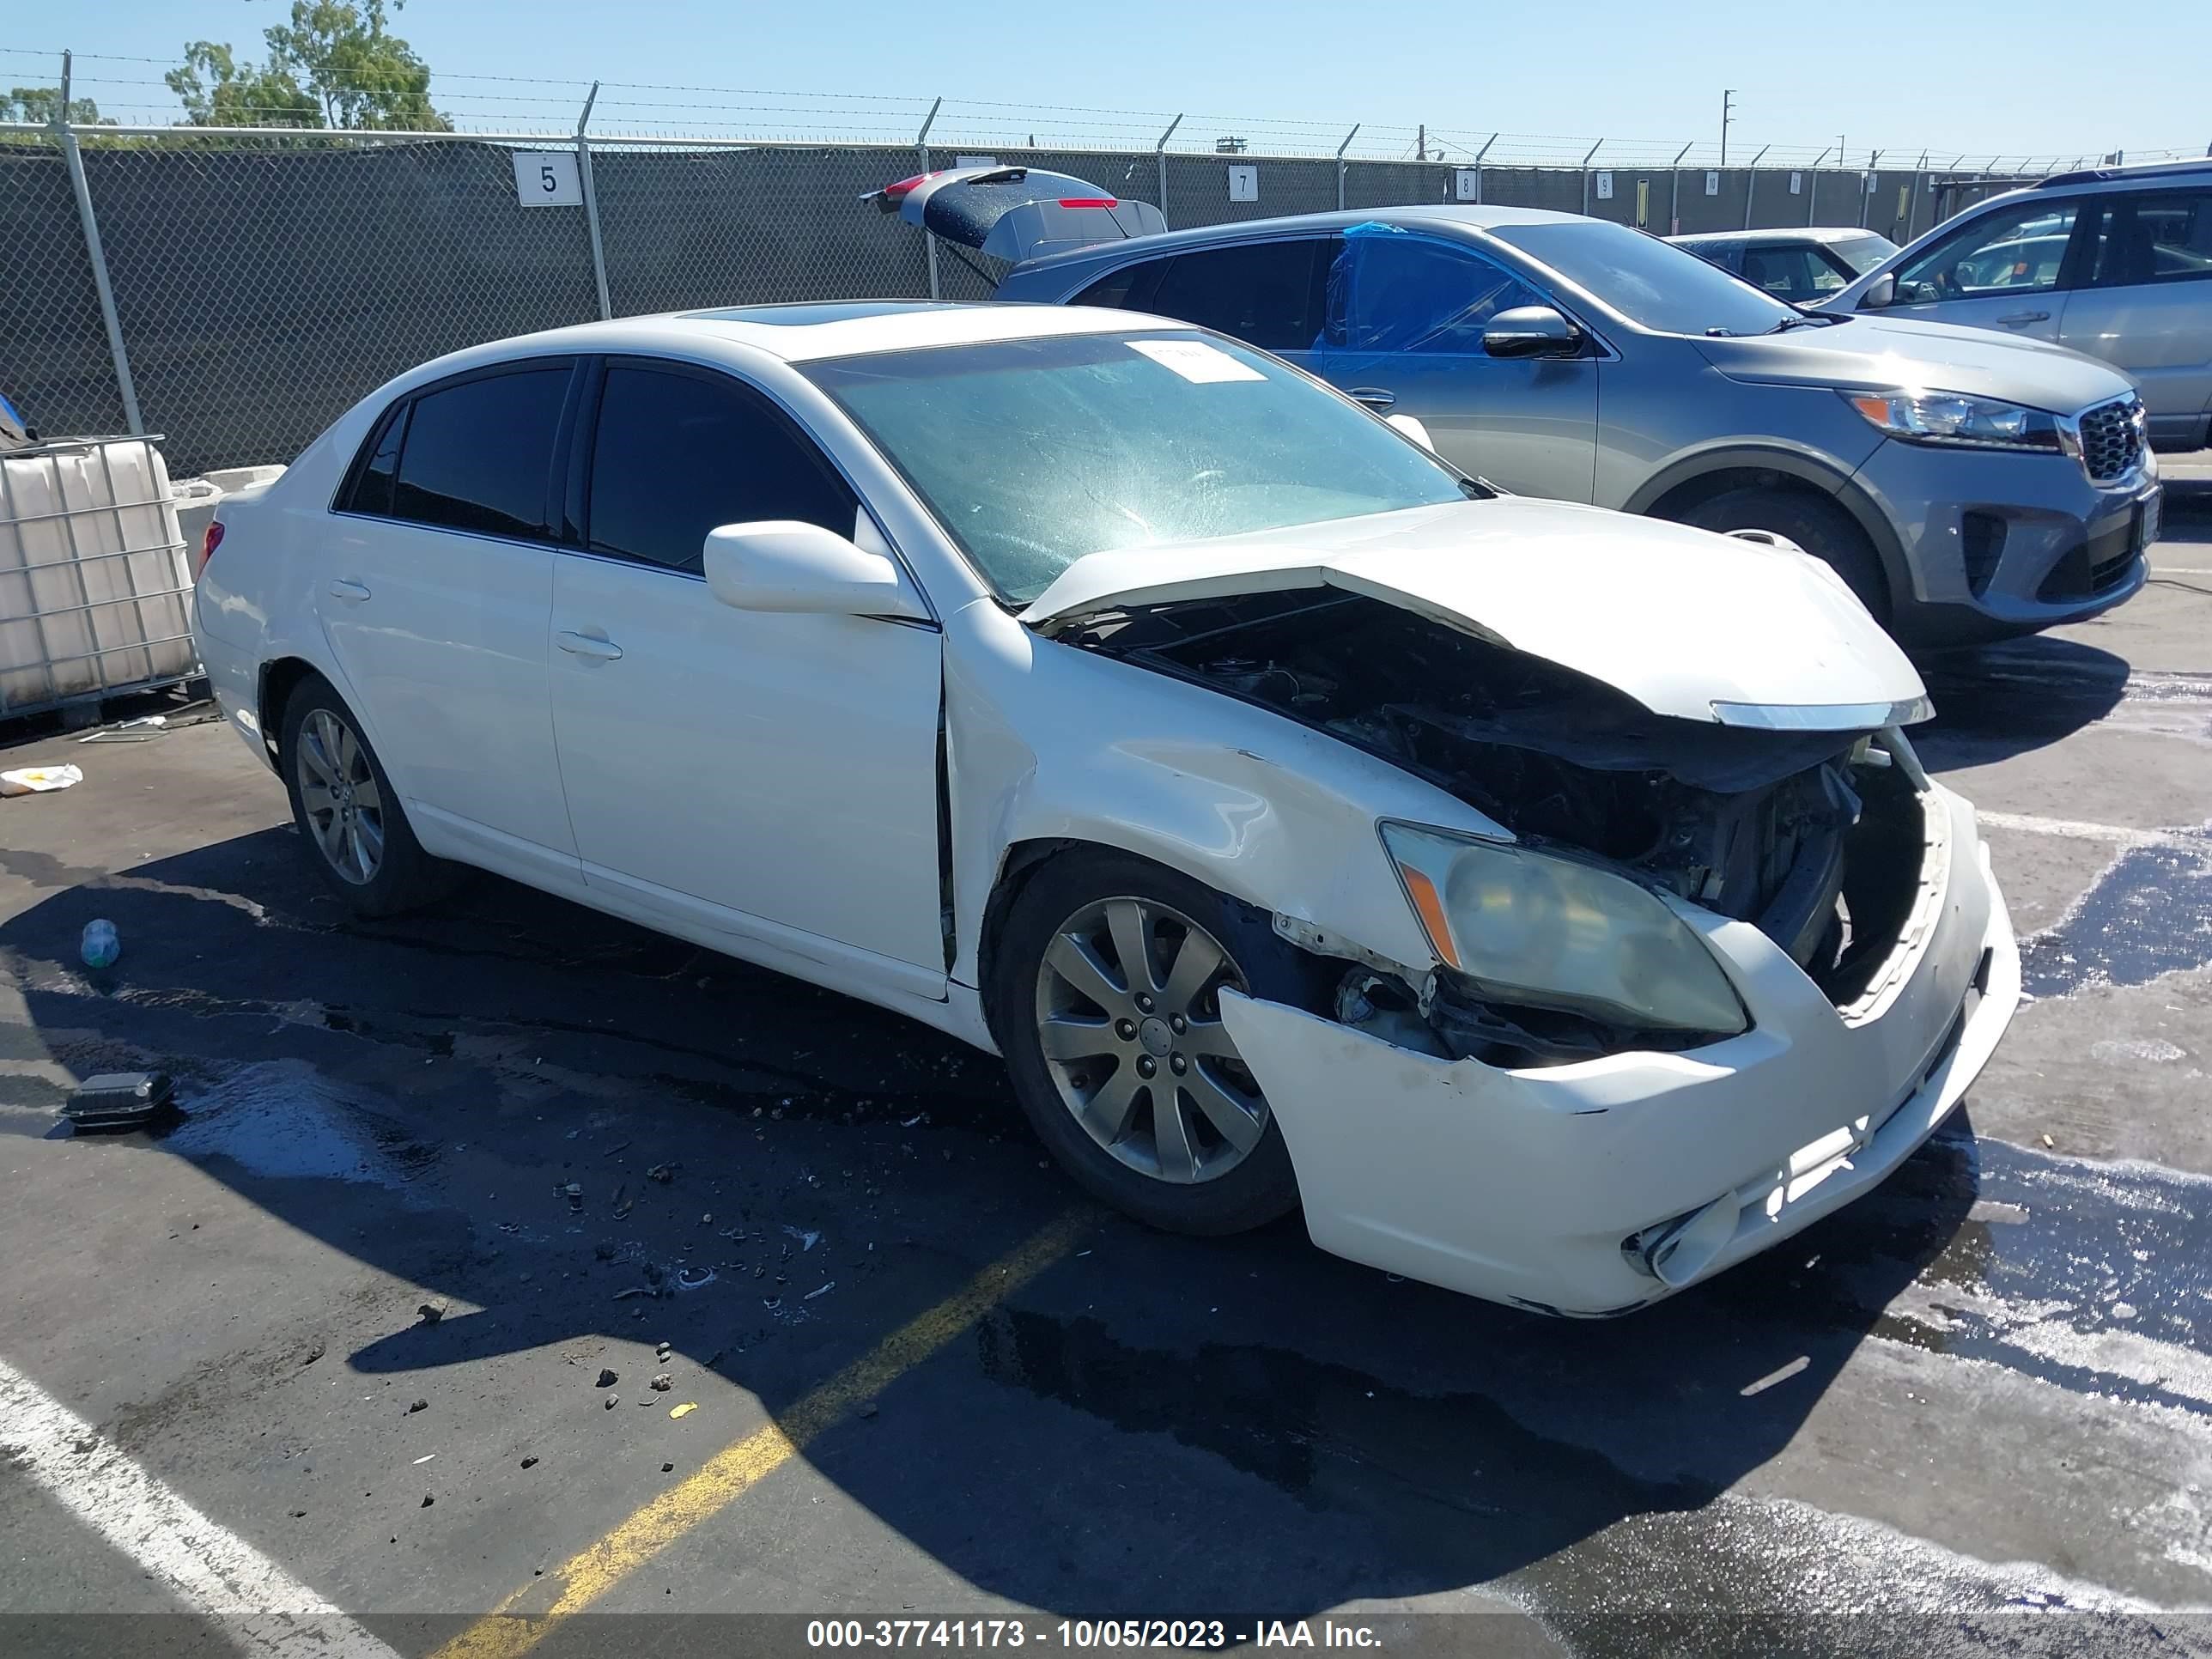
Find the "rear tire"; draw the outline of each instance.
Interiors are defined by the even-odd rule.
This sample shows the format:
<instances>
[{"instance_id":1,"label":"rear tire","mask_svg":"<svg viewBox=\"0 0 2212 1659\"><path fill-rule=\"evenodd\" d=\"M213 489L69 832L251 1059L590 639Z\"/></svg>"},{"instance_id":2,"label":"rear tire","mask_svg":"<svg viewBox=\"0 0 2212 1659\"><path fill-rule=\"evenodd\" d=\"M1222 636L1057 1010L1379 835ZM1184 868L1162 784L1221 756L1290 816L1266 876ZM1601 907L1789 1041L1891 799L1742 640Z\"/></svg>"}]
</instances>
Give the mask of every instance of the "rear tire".
<instances>
[{"instance_id":1,"label":"rear tire","mask_svg":"<svg viewBox=\"0 0 2212 1659\"><path fill-rule=\"evenodd\" d=\"M1024 1110L1043 1143L1084 1189L1134 1218L1166 1231L1218 1236L1260 1227L1296 1207L1299 1195L1288 1152L1260 1088L1219 1024L1218 990L1231 985L1262 999L1311 1006L1320 970L1311 959L1276 937L1265 917L1183 875L1125 854L1085 849L1060 855L1036 872L1010 905L994 952L988 1011ZM1122 957L1141 948L1146 964L1133 975Z\"/></svg>"},{"instance_id":2,"label":"rear tire","mask_svg":"<svg viewBox=\"0 0 2212 1659\"><path fill-rule=\"evenodd\" d=\"M419 908L451 891L463 875L461 868L424 853L410 829L397 792L360 728L357 719L326 679L310 673L294 688L284 706L278 755L305 856L326 886L361 917L385 917Z\"/></svg>"},{"instance_id":3,"label":"rear tire","mask_svg":"<svg viewBox=\"0 0 2212 1659\"><path fill-rule=\"evenodd\" d=\"M1879 558L1863 530L1843 506L1809 493L1757 485L1726 490L1679 514L1666 514L1685 523L1723 533L1745 528L1766 531L1787 538L1835 570L1877 622L1887 624L1892 611L1889 586Z\"/></svg>"}]
</instances>

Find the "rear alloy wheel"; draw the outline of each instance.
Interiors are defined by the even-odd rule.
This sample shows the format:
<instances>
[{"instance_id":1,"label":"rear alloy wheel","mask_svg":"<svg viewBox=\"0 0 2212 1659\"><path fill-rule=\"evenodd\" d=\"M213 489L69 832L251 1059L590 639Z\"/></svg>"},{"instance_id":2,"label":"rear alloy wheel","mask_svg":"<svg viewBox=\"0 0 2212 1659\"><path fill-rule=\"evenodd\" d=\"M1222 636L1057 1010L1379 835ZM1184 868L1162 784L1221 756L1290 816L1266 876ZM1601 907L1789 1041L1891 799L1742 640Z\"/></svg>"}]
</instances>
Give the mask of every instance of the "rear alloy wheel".
<instances>
[{"instance_id":1,"label":"rear alloy wheel","mask_svg":"<svg viewBox=\"0 0 2212 1659\"><path fill-rule=\"evenodd\" d=\"M327 708L316 708L303 721L295 759L303 830L313 839L333 874L351 886L370 885L382 866L386 846L383 799L363 744L340 718Z\"/></svg>"},{"instance_id":2,"label":"rear alloy wheel","mask_svg":"<svg viewBox=\"0 0 2212 1659\"><path fill-rule=\"evenodd\" d=\"M992 1019L1025 1111L1041 1138L1085 1188L1134 1217L1169 1231L1218 1235L1261 1225L1296 1206L1297 1192L1287 1152L1261 1084L1221 1020L1222 992L1303 1004L1308 1000L1312 966L1273 933L1266 919L1184 877L1125 855L1082 852L1064 855L1039 871L1011 905L993 962Z\"/></svg>"},{"instance_id":3,"label":"rear alloy wheel","mask_svg":"<svg viewBox=\"0 0 2212 1659\"><path fill-rule=\"evenodd\" d=\"M459 867L427 855L416 841L388 776L359 728L358 721L326 679L312 675L301 681L284 704L279 752L281 767L306 854L325 883L357 915L377 918L417 908L450 891L462 873Z\"/></svg>"}]
</instances>

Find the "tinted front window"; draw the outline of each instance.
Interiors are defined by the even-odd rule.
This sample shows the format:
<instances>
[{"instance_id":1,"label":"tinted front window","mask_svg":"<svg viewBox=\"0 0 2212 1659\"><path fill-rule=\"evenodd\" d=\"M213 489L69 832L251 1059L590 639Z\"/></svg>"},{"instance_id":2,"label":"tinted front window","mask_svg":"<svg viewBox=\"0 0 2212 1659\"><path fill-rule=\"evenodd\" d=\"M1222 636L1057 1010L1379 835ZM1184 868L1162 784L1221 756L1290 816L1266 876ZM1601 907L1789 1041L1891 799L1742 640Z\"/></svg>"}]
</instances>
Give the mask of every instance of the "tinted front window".
<instances>
[{"instance_id":1,"label":"tinted front window","mask_svg":"<svg viewBox=\"0 0 2212 1659\"><path fill-rule=\"evenodd\" d=\"M1901 266L1897 273L1897 297L1900 303L1923 303L1973 297L2047 291L2056 288L2075 222L2075 204L2030 201L1984 214Z\"/></svg>"},{"instance_id":2,"label":"tinted front window","mask_svg":"<svg viewBox=\"0 0 2212 1659\"><path fill-rule=\"evenodd\" d=\"M1510 271L1490 260L1418 235L1385 232L1349 235L1328 278L1327 345L1355 351L1483 355L1482 332L1498 311L1547 302L1545 297Z\"/></svg>"},{"instance_id":3,"label":"tinted front window","mask_svg":"<svg viewBox=\"0 0 2212 1659\"><path fill-rule=\"evenodd\" d=\"M855 529L857 501L811 443L763 399L732 381L684 372L612 364L606 371L593 445L587 504L590 549L693 573L701 569L703 541L709 532L725 524L795 519L850 537Z\"/></svg>"},{"instance_id":4,"label":"tinted front window","mask_svg":"<svg viewBox=\"0 0 2212 1659\"><path fill-rule=\"evenodd\" d=\"M1696 335L1762 333L1797 313L1789 306L1760 293L1688 252L1624 226L1589 221L1496 225L1486 233L1518 250L1630 321L1656 331Z\"/></svg>"},{"instance_id":5,"label":"tinted front window","mask_svg":"<svg viewBox=\"0 0 2212 1659\"><path fill-rule=\"evenodd\" d=\"M1298 372L1219 338L1166 334L1077 336L878 355L806 365L803 370L845 409L922 497L943 527L1002 595L1028 601L1076 559L1103 549L1158 549L1164 568L1172 568L1177 543L1463 500L1473 490L1431 455Z\"/></svg>"},{"instance_id":6,"label":"tinted front window","mask_svg":"<svg viewBox=\"0 0 2212 1659\"><path fill-rule=\"evenodd\" d=\"M1164 262L1155 285L1129 289L1129 302L1141 309L1222 332L1272 351L1311 349L1320 326L1322 284L1334 239L1310 238L1293 240L1242 244L1179 254Z\"/></svg>"},{"instance_id":7,"label":"tinted front window","mask_svg":"<svg viewBox=\"0 0 2212 1659\"><path fill-rule=\"evenodd\" d=\"M546 536L549 475L570 369L567 365L495 374L427 392L415 399L400 457L392 502L393 516L444 527L514 538L541 538Z\"/></svg>"}]
</instances>

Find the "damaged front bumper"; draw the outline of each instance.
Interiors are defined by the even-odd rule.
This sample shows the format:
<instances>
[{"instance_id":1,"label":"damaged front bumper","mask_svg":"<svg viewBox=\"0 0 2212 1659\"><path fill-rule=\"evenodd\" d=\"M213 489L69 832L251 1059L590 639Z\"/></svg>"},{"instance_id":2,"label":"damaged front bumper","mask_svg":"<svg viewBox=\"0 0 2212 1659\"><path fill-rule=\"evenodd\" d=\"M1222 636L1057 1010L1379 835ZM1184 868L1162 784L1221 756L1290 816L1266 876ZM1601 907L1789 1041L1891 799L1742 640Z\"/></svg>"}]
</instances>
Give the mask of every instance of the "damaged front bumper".
<instances>
[{"instance_id":1,"label":"damaged front bumper","mask_svg":"<svg viewBox=\"0 0 2212 1659\"><path fill-rule=\"evenodd\" d=\"M1310 1231L1316 1245L1352 1260L1484 1297L1565 1315L1601 1317L1650 1304L1780 1242L1877 1183L1932 1134L1980 1073L2018 1005L2021 971L2012 927L1968 803L1932 784L1920 797L1928 835L1914 912L1872 987L1843 1010L1754 926L1683 907L1737 987L1753 1022L1744 1034L1682 1053L1632 1052L1537 1069L1508 1069L1414 1052L1293 1007L1224 992L1224 1021L1270 1102L1294 1164Z\"/></svg>"}]
</instances>

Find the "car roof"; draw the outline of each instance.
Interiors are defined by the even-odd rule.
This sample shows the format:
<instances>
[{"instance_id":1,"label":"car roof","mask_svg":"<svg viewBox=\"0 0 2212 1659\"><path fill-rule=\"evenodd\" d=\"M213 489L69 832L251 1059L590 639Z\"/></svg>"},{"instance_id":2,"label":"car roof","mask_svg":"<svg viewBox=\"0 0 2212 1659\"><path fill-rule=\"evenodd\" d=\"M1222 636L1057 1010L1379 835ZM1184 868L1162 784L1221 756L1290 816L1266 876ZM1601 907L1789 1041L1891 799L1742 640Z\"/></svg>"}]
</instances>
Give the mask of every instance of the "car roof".
<instances>
[{"instance_id":1,"label":"car roof","mask_svg":"<svg viewBox=\"0 0 2212 1659\"><path fill-rule=\"evenodd\" d=\"M1756 242L1772 244L1814 243L1823 244L1851 238L1880 234L1869 229L1844 226L1841 227L1796 227L1686 234L1665 239L1678 245L1733 245Z\"/></svg>"},{"instance_id":2,"label":"car roof","mask_svg":"<svg viewBox=\"0 0 2212 1659\"><path fill-rule=\"evenodd\" d=\"M2189 181L2197 175L2212 173L2212 155L2165 161L2104 166L2050 174L2028 183L2027 187L2041 189L2074 185L2110 185L2118 186Z\"/></svg>"},{"instance_id":3,"label":"car roof","mask_svg":"<svg viewBox=\"0 0 2212 1659\"><path fill-rule=\"evenodd\" d=\"M1413 227L1447 225L1480 230L1499 225L1591 222L1581 215L1543 210L1479 204L1435 204L1329 211L1217 223L1132 239L1095 243L1024 262L1016 268L1024 273L1093 261L1105 255L1169 253L1180 247L1273 234L1340 230L1365 222Z\"/></svg>"},{"instance_id":4,"label":"car roof","mask_svg":"<svg viewBox=\"0 0 2212 1659\"><path fill-rule=\"evenodd\" d=\"M495 342L437 360L443 373L526 356L608 351L653 352L732 344L792 363L877 352L1095 333L1188 329L1188 324L1120 310L995 302L872 300L726 307L648 315L573 325Z\"/></svg>"}]
</instances>

